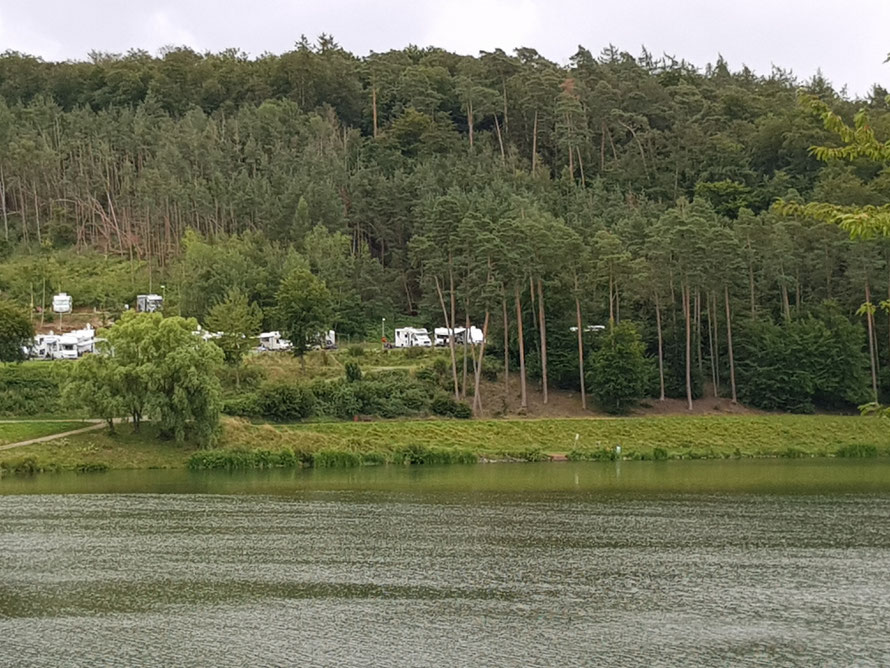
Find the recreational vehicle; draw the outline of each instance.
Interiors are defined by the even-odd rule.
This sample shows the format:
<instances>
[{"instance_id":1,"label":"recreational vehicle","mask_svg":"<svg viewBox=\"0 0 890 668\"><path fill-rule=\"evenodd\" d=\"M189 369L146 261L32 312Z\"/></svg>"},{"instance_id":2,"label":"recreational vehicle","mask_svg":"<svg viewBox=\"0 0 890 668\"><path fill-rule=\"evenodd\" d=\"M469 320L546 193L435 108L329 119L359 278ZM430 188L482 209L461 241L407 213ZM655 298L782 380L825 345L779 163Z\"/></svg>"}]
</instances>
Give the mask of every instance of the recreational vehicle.
<instances>
[{"instance_id":1,"label":"recreational vehicle","mask_svg":"<svg viewBox=\"0 0 890 668\"><path fill-rule=\"evenodd\" d=\"M48 334L38 334L33 340L28 352L28 356L33 359L41 359L43 360L54 359L55 355L58 350L60 335L55 335L52 331Z\"/></svg>"},{"instance_id":2,"label":"recreational vehicle","mask_svg":"<svg viewBox=\"0 0 890 668\"><path fill-rule=\"evenodd\" d=\"M30 351L30 357L37 359L77 359L85 354L95 352L95 330L88 325L86 328L58 335L52 333L45 335L39 335L34 338Z\"/></svg>"},{"instance_id":3,"label":"recreational vehicle","mask_svg":"<svg viewBox=\"0 0 890 668\"><path fill-rule=\"evenodd\" d=\"M66 293L59 293L53 297L52 306L54 312L61 314L71 312L73 304L71 296Z\"/></svg>"},{"instance_id":4,"label":"recreational vehicle","mask_svg":"<svg viewBox=\"0 0 890 668\"><path fill-rule=\"evenodd\" d=\"M399 328L395 329L395 336L394 347L399 348L424 347L431 347L432 343L427 330L423 328L405 327L407 328Z\"/></svg>"},{"instance_id":5,"label":"recreational vehicle","mask_svg":"<svg viewBox=\"0 0 890 668\"><path fill-rule=\"evenodd\" d=\"M259 336L259 349L262 351L275 351L290 350L293 346L289 340L281 338L281 335L279 331L263 332Z\"/></svg>"},{"instance_id":6,"label":"recreational vehicle","mask_svg":"<svg viewBox=\"0 0 890 668\"><path fill-rule=\"evenodd\" d=\"M466 342L471 345L481 344L484 339L482 330L472 325L468 330L462 326L454 329L442 327L434 329L435 345L438 347L448 346L453 331L454 340L456 345L463 345L469 330L469 337Z\"/></svg>"},{"instance_id":7,"label":"recreational vehicle","mask_svg":"<svg viewBox=\"0 0 890 668\"><path fill-rule=\"evenodd\" d=\"M160 295L154 294L142 294L137 296L137 302L136 304L138 312L153 312L162 310L164 298Z\"/></svg>"}]
</instances>

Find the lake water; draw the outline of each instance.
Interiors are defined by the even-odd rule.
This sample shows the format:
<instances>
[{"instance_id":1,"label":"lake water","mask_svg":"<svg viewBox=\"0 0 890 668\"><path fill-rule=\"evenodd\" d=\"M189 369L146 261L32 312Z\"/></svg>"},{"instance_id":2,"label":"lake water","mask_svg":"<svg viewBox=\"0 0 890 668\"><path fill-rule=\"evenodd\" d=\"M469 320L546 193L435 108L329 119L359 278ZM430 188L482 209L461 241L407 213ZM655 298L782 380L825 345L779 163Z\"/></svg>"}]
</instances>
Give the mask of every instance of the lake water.
<instances>
[{"instance_id":1,"label":"lake water","mask_svg":"<svg viewBox=\"0 0 890 668\"><path fill-rule=\"evenodd\" d=\"M224 474L152 471L0 479L0 665L394 666L713 665L890 665L890 461L777 461L512 464Z\"/></svg>"}]
</instances>

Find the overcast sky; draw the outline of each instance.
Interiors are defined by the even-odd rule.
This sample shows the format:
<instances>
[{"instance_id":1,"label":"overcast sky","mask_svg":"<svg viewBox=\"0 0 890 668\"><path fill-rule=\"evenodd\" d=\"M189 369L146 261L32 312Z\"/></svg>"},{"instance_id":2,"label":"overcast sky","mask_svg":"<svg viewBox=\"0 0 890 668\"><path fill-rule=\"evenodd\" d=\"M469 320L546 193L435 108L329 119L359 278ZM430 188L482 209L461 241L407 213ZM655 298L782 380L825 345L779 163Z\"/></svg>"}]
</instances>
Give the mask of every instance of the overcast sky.
<instances>
[{"instance_id":1,"label":"overcast sky","mask_svg":"<svg viewBox=\"0 0 890 668\"><path fill-rule=\"evenodd\" d=\"M49 60L82 59L92 50L118 52L138 47L154 53L165 45L187 45L201 51L238 47L252 55L289 50L302 33L312 38L323 32L332 34L343 47L359 55L412 45L434 45L469 55L499 47L509 51L518 46L533 47L550 59L564 64L580 43L595 53L610 43L636 55L644 44L654 54L668 53L702 66L722 54L734 70L744 63L759 73L768 73L773 64L791 70L802 79L810 78L819 67L836 87L847 85L851 94L866 94L874 82L890 88L890 64L882 64L890 49L890 0L864 0L842 3L825 0L391 0L130 0L0 0L0 51L10 49L37 55Z\"/></svg>"}]
</instances>

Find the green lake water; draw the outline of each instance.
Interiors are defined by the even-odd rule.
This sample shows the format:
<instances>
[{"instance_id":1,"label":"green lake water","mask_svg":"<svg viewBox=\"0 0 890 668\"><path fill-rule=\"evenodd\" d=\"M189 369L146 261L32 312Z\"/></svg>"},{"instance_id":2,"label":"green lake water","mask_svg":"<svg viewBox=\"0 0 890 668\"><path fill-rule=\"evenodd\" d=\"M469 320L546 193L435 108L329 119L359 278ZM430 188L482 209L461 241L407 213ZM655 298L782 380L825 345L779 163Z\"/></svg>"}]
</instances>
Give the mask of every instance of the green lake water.
<instances>
[{"instance_id":1,"label":"green lake water","mask_svg":"<svg viewBox=\"0 0 890 668\"><path fill-rule=\"evenodd\" d=\"M0 482L0 665L359 666L751 665L890 665L890 462L883 460L760 460L738 461L505 464L431 467L220 473L149 471L2 478Z\"/></svg>"}]
</instances>

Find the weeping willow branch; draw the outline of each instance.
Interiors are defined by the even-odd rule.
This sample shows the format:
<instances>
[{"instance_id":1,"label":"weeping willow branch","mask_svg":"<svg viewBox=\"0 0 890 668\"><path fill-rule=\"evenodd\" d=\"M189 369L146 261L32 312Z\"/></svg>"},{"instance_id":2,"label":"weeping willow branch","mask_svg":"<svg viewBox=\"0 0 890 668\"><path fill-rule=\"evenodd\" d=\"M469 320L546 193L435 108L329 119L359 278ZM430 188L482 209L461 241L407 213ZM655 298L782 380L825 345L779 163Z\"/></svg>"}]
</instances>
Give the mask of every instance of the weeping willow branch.
<instances>
[{"instance_id":1,"label":"weeping willow branch","mask_svg":"<svg viewBox=\"0 0 890 668\"><path fill-rule=\"evenodd\" d=\"M773 205L772 210L779 215L786 217L804 218L837 225L848 232L855 239L871 239L890 236L890 205L876 206L845 206L816 202L803 204L780 199Z\"/></svg>"}]
</instances>

